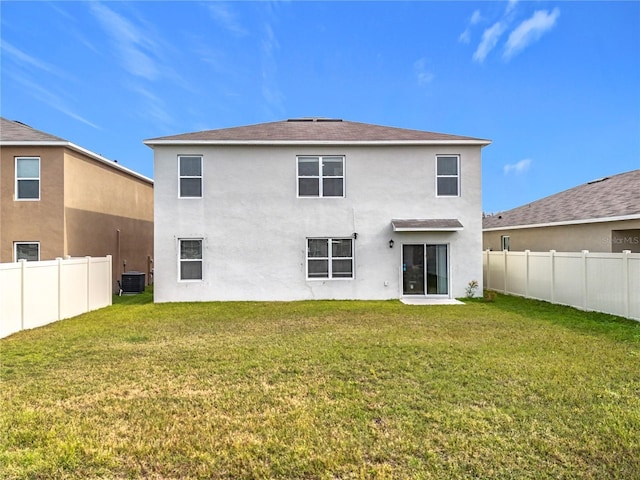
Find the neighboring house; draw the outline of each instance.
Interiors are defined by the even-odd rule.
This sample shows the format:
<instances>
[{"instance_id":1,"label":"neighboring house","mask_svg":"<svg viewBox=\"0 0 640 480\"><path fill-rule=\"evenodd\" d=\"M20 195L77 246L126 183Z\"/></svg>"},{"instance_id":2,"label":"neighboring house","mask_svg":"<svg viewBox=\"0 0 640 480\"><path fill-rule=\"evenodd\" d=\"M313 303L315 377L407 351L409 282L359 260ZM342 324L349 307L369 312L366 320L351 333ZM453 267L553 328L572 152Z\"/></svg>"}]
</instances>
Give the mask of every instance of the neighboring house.
<instances>
[{"instance_id":1,"label":"neighboring house","mask_svg":"<svg viewBox=\"0 0 640 480\"><path fill-rule=\"evenodd\" d=\"M57 257L104 256L108 254L113 256L113 287L123 271L137 271L150 273L153 250L153 181L114 162L61 138L34 129L21 123L0 117L0 262L14 262L20 260L51 260Z\"/></svg>"},{"instance_id":2,"label":"neighboring house","mask_svg":"<svg viewBox=\"0 0 640 480\"><path fill-rule=\"evenodd\" d=\"M155 301L349 299L435 298L444 299L464 296L466 286L473 280L482 281L481 192L481 150L489 140L381 126L331 119L305 118L149 139L143 142L155 151Z\"/></svg>"},{"instance_id":3,"label":"neighboring house","mask_svg":"<svg viewBox=\"0 0 640 480\"><path fill-rule=\"evenodd\" d=\"M483 221L483 232L484 248L494 250L517 250L546 251L553 250L567 252L587 250L594 252L621 252L625 250L640 252L640 169L595 180L517 208L485 217Z\"/></svg>"}]
</instances>

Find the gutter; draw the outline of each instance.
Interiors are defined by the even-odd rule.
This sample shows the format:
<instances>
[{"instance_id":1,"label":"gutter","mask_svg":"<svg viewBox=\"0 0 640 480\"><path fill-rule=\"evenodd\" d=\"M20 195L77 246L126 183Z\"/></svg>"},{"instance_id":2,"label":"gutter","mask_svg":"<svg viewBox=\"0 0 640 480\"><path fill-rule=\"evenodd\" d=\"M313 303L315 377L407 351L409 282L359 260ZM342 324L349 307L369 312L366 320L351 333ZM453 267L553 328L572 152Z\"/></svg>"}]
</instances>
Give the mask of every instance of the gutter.
<instances>
[{"instance_id":1,"label":"gutter","mask_svg":"<svg viewBox=\"0 0 640 480\"><path fill-rule=\"evenodd\" d=\"M68 148L87 156L110 167L137 178L153 185L154 181L150 178L121 165L98 154L68 141L0 141L0 146L11 146L34 147L61 147Z\"/></svg>"},{"instance_id":2,"label":"gutter","mask_svg":"<svg viewBox=\"0 0 640 480\"><path fill-rule=\"evenodd\" d=\"M640 219L640 213L609 217L594 218L571 220L545 223L522 225L513 225L498 227L483 228L483 232L511 230L534 228L539 228L572 225L599 223L621 221Z\"/></svg>"}]
</instances>

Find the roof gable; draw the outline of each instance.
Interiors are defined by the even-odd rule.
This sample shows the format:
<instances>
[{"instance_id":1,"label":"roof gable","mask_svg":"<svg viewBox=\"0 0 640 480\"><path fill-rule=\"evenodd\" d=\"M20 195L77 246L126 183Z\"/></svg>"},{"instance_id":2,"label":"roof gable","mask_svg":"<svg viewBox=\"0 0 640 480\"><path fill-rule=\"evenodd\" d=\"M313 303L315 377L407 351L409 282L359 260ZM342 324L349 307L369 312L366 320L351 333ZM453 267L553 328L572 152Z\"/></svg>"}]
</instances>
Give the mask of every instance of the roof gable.
<instances>
[{"instance_id":1,"label":"roof gable","mask_svg":"<svg viewBox=\"0 0 640 480\"><path fill-rule=\"evenodd\" d=\"M155 138L143 142L148 145L179 143L257 143L265 144L274 143L306 143L310 142L333 143L396 143L428 142L441 143L470 143L488 145L491 141L475 138L416 130L354 122L337 119L317 118L301 118L260 124L196 132Z\"/></svg>"},{"instance_id":2,"label":"roof gable","mask_svg":"<svg viewBox=\"0 0 640 480\"><path fill-rule=\"evenodd\" d=\"M519 226L543 225L557 223L577 223L594 219L602 219L634 215L640 215L640 169L596 180L567 190L510 210L483 218L483 229L496 229Z\"/></svg>"},{"instance_id":3,"label":"roof gable","mask_svg":"<svg viewBox=\"0 0 640 480\"><path fill-rule=\"evenodd\" d=\"M27 125L17 121L12 121L0 116L0 141L5 142L41 142L45 141L66 142L66 140L61 138L33 128Z\"/></svg>"}]
</instances>

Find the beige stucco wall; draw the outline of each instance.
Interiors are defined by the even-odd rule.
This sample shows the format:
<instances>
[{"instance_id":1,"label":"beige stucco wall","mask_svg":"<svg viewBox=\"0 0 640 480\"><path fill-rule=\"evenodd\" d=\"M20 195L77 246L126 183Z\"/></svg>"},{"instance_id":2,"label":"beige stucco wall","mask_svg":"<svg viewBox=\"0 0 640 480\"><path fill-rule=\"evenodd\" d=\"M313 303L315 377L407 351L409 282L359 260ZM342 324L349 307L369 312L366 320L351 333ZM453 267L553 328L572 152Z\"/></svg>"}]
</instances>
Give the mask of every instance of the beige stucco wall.
<instances>
[{"instance_id":1,"label":"beige stucco wall","mask_svg":"<svg viewBox=\"0 0 640 480\"><path fill-rule=\"evenodd\" d=\"M634 252L640 252L640 240L633 231L640 229L640 219L632 220L572 225L491 231L483 231L483 249L501 250L501 235L510 235L510 251L546 251L553 250L565 252L588 250L592 252L620 252L625 249ZM612 240L612 232L620 230L632 230L623 235L614 234Z\"/></svg>"},{"instance_id":2,"label":"beige stucco wall","mask_svg":"<svg viewBox=\"0 0 640 480\"><path fill-rule=\"evenodd\" d=\"M150 183L86 157L80 153L67 149L65 153L65 242L67 255L76 256L101 256L109 254L113 256L113 270L114 282L118 280L124 271L139 271L147 273L147 282L149 278L149 260L153 255L153 187Z\"/></svg>"},{"instance_id":3,"label":"beige stucco wall","mask_svg":"<svg viewBox=\"0 0 640 480\"><path fill-rule=\"evenodd\" d=\"M62 148L56 147L23 147L3 146L0 150L1 163L0 172L0 263L13 262L13 245L15 241L40 242L40 260L51 260L64 254L64 212L63 201L64 165ZM15 201L15 158L23 156L40 157L40 201Z\"/></svg>"},{"instance_id":4,"label":"beige stucco wall","mask_svg":"<svg viewBox=\"0 0 640 480\"><path fill-rule=\"evenodd\" d=\"M153 253L153 186L150 182L111 167L72 149L62 146L46 147L42 146L18 147L1 147L0 183L0 262L12 262L14 241L40 242L40 260L51 260L57 257L71 256L75 257L112 255L114 287L125 267L123 262L127 260L126 271L141 271L148 274ZM39 201L15 201L15 160L16 156L32 156L41 158L40 188L41 192Z\"/></svg>"}]
</instances>

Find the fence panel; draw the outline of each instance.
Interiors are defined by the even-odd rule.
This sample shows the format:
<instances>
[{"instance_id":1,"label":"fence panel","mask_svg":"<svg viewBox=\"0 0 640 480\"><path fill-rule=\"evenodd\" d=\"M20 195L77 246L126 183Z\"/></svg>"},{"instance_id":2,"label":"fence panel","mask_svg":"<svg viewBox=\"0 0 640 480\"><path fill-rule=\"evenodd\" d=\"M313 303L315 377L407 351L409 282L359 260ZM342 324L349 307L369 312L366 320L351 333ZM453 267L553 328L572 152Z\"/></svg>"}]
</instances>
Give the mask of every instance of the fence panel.
<instances>
[{"instance_id":1,"label":"fence panel","mask_svg":"<svg viewBox=\"0 0 640 480\"><path fill-rule=\"evenodd\" d=\"M582 281L583 275L582 271L583 259L581 253L564 253L556 253L554 257L554 275L553 280L554 302L561 304L579 307L583 307L583 290L584 282Z\"/></svg>"},{"instance_id":2,"label":"fence panel","mask_svg":"<svg viewBox=\"0 0 640 480\"><path fill-rule=\"evenodd\" d=\"M60 315L61 319L68 318L81 314L87 311L87 297L88 293L87 274L87 260L84 258L72 258L64 261L64 265L61 270Z\"/></svg>"},{"instance_id":3,"label":"fence panel","mask_svg":"<svg viewBox=\"0 0 640 480\"><path fill-rule=\"evenodd\" d=\"M628 257L628 269L629 283L628 290L629 312L629 318L640 319L640 255L632 258L630 254Z\"/></svg>"},{"instance_id":4,"label":"fence panel","mask_svg":"<svg viewBox=\"0 0 640 480\"><path fill-rule=\"evenodd\" d=\"M29 329L39 327L58 320L58 269L56 261L43 261L39 262L26 262L24 270L23 293L23 329Z\"/></svg>"},{"instance_id":5,"label":"fence panel","mask_svg":"<svg viewBox=\"0 0 640 480\"><path fill-rule=\"evenodd\" d=\"M111 304L111 255L104 258L78 258L62 260L0 264L0 339L21 330L42 326L55 321L70 317Z\"/></svg>"},{"instance_id":6,"label":"fence panel","mask_svg":"<svg viewBox=\"0 0 640 480\"><path fill-rule=\"evenodd\" d=\"M626 292L625 285L626 281L621 274L623 269L623 254L611 254L605 257L594 253L589 256L586 263L588 283L587 281L586 304L586 309L591 310L608 312L617 315L624 316L628 313L625 310L625 300Z\"/></svg>"},{"instance_id":7,"label":"fence panel","mask_svg":"<svg viewBox=\"0 0 640 480\"><path fill-rule=\"evenodd\" d=\"M22 289L21 285L22 281L22 265L17 263L0 264L0 313L1 317L0 326L0 338L7 336L21 329L22 319Z\"/></svg>"},{"instance_id":8,"label":"fence panel","mask_svg":"<svg viewBox=\"0 0 640 480\"><path fill-rule=\"evenodd\" d=\"M506 257L507 275L507 288L509 292L517 295L524 296L527 294L527 252L513 252L513 254Z\"/></svg>"},{"instance_id":9,"label":"fence panel","mask_svg":"<svg viewBox=\"0 0 640 480\"><path fill-rule=\"evenodd\" d=\"M541 300L551 301L552 297L552 293L551 289L552 283L552 270L551 266L552 258L552 253L548 252L529 252L529 268L527 276L529 297Z\"/></svg>"},{"instance_id":10,"label":"fence panel","mask_svg":"<svg viewBox=\"0 0 640 480\"><path fill-rule=\"evenodd\" d=\"M626 252L622 253L556 252L497 252L485 251L483 262L485 268L486 288L571 306L582 309L598 311L640 320L640 254Z\"/></svg>"}]
</instances>

